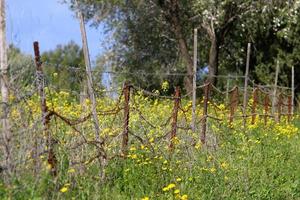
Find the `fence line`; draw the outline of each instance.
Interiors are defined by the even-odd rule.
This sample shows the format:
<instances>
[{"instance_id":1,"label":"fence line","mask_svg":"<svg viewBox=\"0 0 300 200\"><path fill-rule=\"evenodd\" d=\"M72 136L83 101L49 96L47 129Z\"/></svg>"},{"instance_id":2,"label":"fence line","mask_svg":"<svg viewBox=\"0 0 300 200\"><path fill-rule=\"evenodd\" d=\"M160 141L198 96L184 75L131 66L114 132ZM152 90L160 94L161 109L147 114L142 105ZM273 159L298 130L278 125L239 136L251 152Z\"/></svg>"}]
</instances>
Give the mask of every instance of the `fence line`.
<instances>
[{"instance_id":1,"label":"fence line","mask_svg":"<svg viewBox=\"0 0 300 200\"><path fill-rule=\"evenodd\" d=\"M34 82L37 88L31 89L23 96L19 94L17 98L8 105L12 108L20 108L25 109L26 102L36 96L40 97L41 112L42 112L40 121L33 117L25 125L30 128L24 132L22 128L26 127L16 123L16 129L13 136L23 134L22 137L27 137L24 133L32 131L34 142L34 147L24 147L25 152L30 152L30 158L22 160L21 162L14 161L14 165L19 167L25 162L30 162L34 160L33 164L35 172L37 175L41 164L40 159L40 155L48 155L47 162L51 166L53 177L58 173L56 152L54 147L61 147L65 146L55 136L54 125L62 123L72 131L77 134L76 139L69 138L71 143L64 148L71 154L74 154L74 159L69 161L71 165L79 165L85 163L91 163L96 159L104 158L108 160L117 157L124 157L129 156L128 151L132 140L136 139L143 144L147 145L152 151L156 151L153 146L156 142L167 141L171 153L176 147L176 137L182 137L181 131L189 132L193 131L199 135L197 140L207 146L207 135L210 130L209 126L211 121L225 122L232 126L235 119L246 119L250 118L250 123L255 124L258 117L262 117L266 125L269 120L277 119L281 123L283 115L287 117L288 122L292 122L293 110L292 97L283 92L286 88L282 87L278 87L277 97L277 103L272 105L278 109L275 114L270 113L270 99L272 97L272 91L269 87L254 84L253 88L247 87L246 89L241 87L235 86L224 91L209 83L197 86L197 89L203 89L203 95L197 100L196 111L196 129L191 129L188 115L192 114L192 105L183 108L182 101L185 101L189 94L183 95L180 94L180 88L176 87L175 94L172 96L161 95L157 93L145 90L139 87L126 82L122 90L115 88L111 91L105 92L119 92L119 97L112 107L112 109L105 110L97 108L96 114L103 117L103 122L99 125L105 127L112 132L110 137L105 136L101 136L101 140L93 139L89 139L87 131L91 131L92 115L92 111L86 111L78 118L73 119L58 112L55 106L49 108L46 103L52 103L49 100L53 94L45 92L47 87L49 91L53 90L51 84L46 82L42 70L39 69L41 63L36 52L37 77ZM168 104L174 104L169 113L164 114L166 119L153 120L147 118L136 97L141 95L150 97L156 100L163 100ZM221 108L215 101L214 92L219 95L229 94L229 102L222 101L224 108ZM246 106L242 108L241 102L243 90L252 91L251 96L251 101L247 101ZM159 130L163 133L152 141L151 137L147 133L151 128ZM144 135L136 134L136 130L132 130L135 122L140 129L145 131ZM106 147L112 144L117 144L114 150L110 152ZM80 148L85 156L76 155ZM0 164L1 169L6 170L8 166ZM46 146L41 144L45 143L43 136L47 136ZM110 123L107 125L104 119L110 119ZM117 133L113 133L116 128L121 128ZM227 117L220 117L218 113L222 113ZM263 109L262 113L258 112L261 107ZM42 136L38 136L40 132L43 132ZM244 109L245 112L237 112ZM146 105L147 108L152 105ZM138 119L134 118L138 115ZM105 129L101 129L103 133ZM194 141L191 145L195 145ZM38 127L39 124L42 128ZM47 147L41 150L45 146Z\"/></svg>"}]
</instances>

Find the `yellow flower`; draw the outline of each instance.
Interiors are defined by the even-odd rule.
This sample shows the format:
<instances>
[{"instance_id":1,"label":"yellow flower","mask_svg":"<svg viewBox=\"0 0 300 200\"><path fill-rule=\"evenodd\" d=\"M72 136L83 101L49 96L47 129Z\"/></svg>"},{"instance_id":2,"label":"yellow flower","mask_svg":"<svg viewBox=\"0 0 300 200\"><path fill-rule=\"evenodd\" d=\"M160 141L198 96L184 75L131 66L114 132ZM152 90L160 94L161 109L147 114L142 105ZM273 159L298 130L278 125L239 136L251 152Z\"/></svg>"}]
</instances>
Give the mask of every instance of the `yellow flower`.
<instances>
[{"instance_id":1,"label":"yellow flower","mask_svg":"<svg viewBox=\"0 0 300 200\"><path fill-rule=\"evenodd\" d=\"M154 138L153 137L149 139L149 142L152 143L154 142Z\"/></svg>"},{"instance_id":2,"label":"yellow flower","mask_svg":"<svg viewBox=\"0 0 300 200\"><path fill-rule=\"evenodd\" d=\"M226 169L228 168L228 164L226 162L222 162L221 164L221 168Z\"/></svg>"},{"instance_id":3,"label":"yellow flower","mask_svg":"<svg viewBox=\"0 0 300 200\"><path fill-rule=\"evenodd\" d=\"M140 200L149 200L149 197L144 197Z\"/></svg>"},{"instance_id":4,"label":"yellow flower","mask_svg":"<svg viewBox=\"0 0 300 200\"><path fill-rule=\"evenodd\" d=\"M47 167L46 165L47 170L51 170L52 169L52 165L48 163L47 162Z\"/></svg>"},{"instance_id":5,"label":"yellow flower","mask_svg":"<svg viewBox=\"0 0 300 200\"><path fill-rule=\"evenodd\" d=\"M178 190L177 188L174 192L174 194L179 194L180 192L179 188Z\"/></svg>"},{"instance_id":6,"label":"yellow flower","mask_svg":"<svg viewBox=\"0 0 300 200\"><path fill-rule=\"evenodd\" d=\"M181 178L177 178L176 181L179 182L183 180Z\"/></svg>"},{"instance_id":7,"label":"yellow flower","mask_svg":"<svg viewBox=\"0 0 300 200\"><path fill-rule=\"evenodd\" d=\"M134 155L131 155L132 160L133 159L137 159L137 155L136 154L132 154Z\"/></svg>"},{"instance_id":8,"label":"yellow flower","mask_svg":"<svg viewBox=\"0 0 300 200\"><path fill-rule=\"evenodd\" d=\"M136 149L133 145L130 149L130 151L136 151Z\"/></svg>"},{"instance_id":9,"label":"yellow flower","mask_svg":"<svg viewBox=\"0 0 300 200\"><path fill-rule=\"evenodd\" d=\"M203 145L201 143L197 143L195 146L195 147L198 151L201 147Z\"/></svg>"},{"instance_id":10,"label":"yellow flower","mask_svg":"<svg viewBox=\"0 0 300 200\"><path fill-rule=\"evenodd\" d=\"M207 161L208 162L209 162L214 159L213 158L212 156L208 156Z\"/></svg>"},{"instance_id":11,"label":"yellow flower","mask_svg":"<svg viewBox=\"0 0 300 200\"><path fill-rule=\"evenodd\" d=\"M65 186L61 188L60 191L60 192L64 193L68 191L68 188Z\"/></svg>"},{"instance_id":12,"label":"yellow flower","mask_svg":"<svg viewBox=\"0 0 300 200\"><path fill-rule=\"evenodd\" d=\"M224 178L225 181L228 181L229 178L226 176Z\"/></svg>"},{"instance_id":13,"label":"yellow flower","mask_svg":"<svg viewBox=\"0 0 300 200\"><path fill-rule=\"evenodd\" d=\"M173 183L170 183L169 185L163 188L163 191L168 191L176 187L177 186Z\"/></svg>"},{"instance_id":14,"label":"yellow flower","mask_svg":"<svg viewBox=\"0 0 300 200\"><path fill-rule=\"evenodd\" d=\"M210 169L211 174L212 173L215 173L216 171L216 169L214 167Z\"/></svg>"},{"instance_id":15,"label":"yellow flower","mask_svg":"<svg viewBox=\"0 0 300 200\"><path fill-rule=\"evenodd\" d=\"M186 194L181 196L181 200L188 200L188 196Z\"/></svg>"},{"instance_id":16,"label":"yellow flower","mask_svg":"<svg viewBox=\"0 0 300 200\"><path fill-rule=\"evenodd\" d=\"M168 81L165 81L163 82L161 87L163 91L167 91L169 89L169 85Z\"/></svg>"},{"instance_id":17,"label":"yellow flower","mask_svg":"<svg viewBox=\"0 0 300 200\"><path fill-rule=\"evenodd\" d=\"M70 168L68 171L68 173L75 173L75 169L74 168Z\"/></svg>"}]
</instances>

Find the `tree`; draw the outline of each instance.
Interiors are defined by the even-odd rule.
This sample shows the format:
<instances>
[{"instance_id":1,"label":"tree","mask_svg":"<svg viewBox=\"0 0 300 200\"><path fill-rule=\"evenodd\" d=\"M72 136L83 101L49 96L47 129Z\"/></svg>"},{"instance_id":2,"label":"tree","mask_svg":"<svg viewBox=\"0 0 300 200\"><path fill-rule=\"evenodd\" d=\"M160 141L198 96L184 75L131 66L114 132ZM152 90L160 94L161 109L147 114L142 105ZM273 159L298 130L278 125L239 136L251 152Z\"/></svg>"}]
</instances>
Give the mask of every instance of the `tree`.
<instances>
[{"instance_id":1,"label":"tree","mask_svg":"<svg viewBox=\"0 0 300 200\"><path fill-rule=\"evenodd\" d=\"M41 58L44 65L44 71L48 80L57 90L61 90L65 89L66 90L75 91L79 92L81 88L81 83L85 78L84 61L82 49L74 42L72 41L65 45L58 45L55 50L46 52L42 54Z\"/></svg>"},{"instance_id":2,"label":"tree","mask_svg":"<svg viewBox=\"0 0 300 200\"><path fill-rule=\"evenodd\" d=\"M11 136L9 116L9 88L8 65L7 60L6 27L5 2L4 0L0 0L0 68L1 72L0 76L1 92L1 112L2 110L1 122L3 145L1 145L3 149L3 154L4 160L8 170L7 171L10 176L12 172L12 157ZM10 179L6 179L7 182Z\"/></svg>"},{"instance_id":3,"label":"tree","mask_svg":"<svg viewBox=\"0 0 300 200\"><path fill-rule=\"evenodd\" d=\"M121 75L117 80L122 80L126 79L143 87L151 90L159 87L163 81L167 80L177 85L181 85L183 79L181 76L171 77L166 75L170 73L185 73L186 69L182 61L178 56L178 44L170 25L166 21L161 9L157 4L150 1L138 1L128 0L125 4L116 0L114 6L118 8L114 10L105 22L109 30L110 29L114 29L114 40L111 52L113 61L110 61L111 65L111 69L118 71ZM99 4L94 2L95 6Z\"/></svg>"},{"instance_id":4,"label":"tree","mask_svg":"<svg viewBox=\"0 0 300 200\"><path fill-rule=\"evenodd\" d=\"M35 68L32 57L23 53L22 53L20 49L11 44L8 49L8 60L9 72L10 82L13 87L14 92L19 92L24 90L29 86L33 84L35 79Z\"/></svg>"},{"instance_id":5,"label":"tree","mask_svg":"<svg viewBox=\"0 0 300 200\"><path fill-rule=\"evenodd\" d=\"M110 30L114 30L112 46L113 60L109 61L113 67L128 74L125 78L141 84L142 87L157 88L165 72L177 72L191 74L192 68L192 29L199 27L199 54L201 58L199 66L208 66L209 81L216 83L215 76L219 74L236 73L240 75L244 73L247 43L251 42L253 47L251 56L250 75L255 81L270 84L273 80L271 75L275 70L274 65L279 58L283 64L282 71L280 77L281 81L289 79L288 65L297 63L297 36L299 36L296 25L292 19L299 17L294 9L293 18L291 15L292 9L300 3L296 0L287 2L282 0L278 1L258 0L253 1L247 0L211 0L207 1L201 0L152 0L148 1L128 0L124 2L114 1L114 7L103 22ZM187 76L184 83L186 90L191 91L191 76ZM87 3L81 0L82 5L96 6L106 1L91 1ZM143 77L142 73L137 77L133 77L137 72L145 72L148 74L152 72L153 76L147 76ZM98 14L94 11L87 13L91 16ZM284 35L288 33L294 39L289 39ZM178 80L170 79L172 85ZM184 80L179 79L179 84ZM280 26L277 25L280 20Z\"/></svg>"}]
</instances>

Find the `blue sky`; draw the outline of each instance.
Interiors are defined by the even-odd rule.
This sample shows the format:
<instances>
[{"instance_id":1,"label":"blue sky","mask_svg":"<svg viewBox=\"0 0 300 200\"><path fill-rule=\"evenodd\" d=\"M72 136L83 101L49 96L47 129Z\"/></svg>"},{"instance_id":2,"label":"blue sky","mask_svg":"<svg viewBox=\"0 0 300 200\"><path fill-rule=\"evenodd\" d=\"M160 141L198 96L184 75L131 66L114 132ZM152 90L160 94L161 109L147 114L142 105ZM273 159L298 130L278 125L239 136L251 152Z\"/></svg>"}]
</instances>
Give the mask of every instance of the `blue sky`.
<instances>
[{"instance_id":1,"label":"blue sky","mask_svg":"<svg viewBox=\"0 0 300 200\"><path fill-rule=\"evenodd\" d=\"M71 39L81 46L81 39L78 19L74 18L74 14L69 10L67 5L61 4L61 0L6 0L7 10L6 16L7 18L7 41L14 44L27 54L33 54L32 43L36 40L40 42L41 52L53 49L59 44L67 44ZM98 30L94 27L87 26L87 31L91 56L92 60L95 60L96 56L103 52L102 42L101 37L103 40L103 31Z\"/></svg>"}]
</instances>

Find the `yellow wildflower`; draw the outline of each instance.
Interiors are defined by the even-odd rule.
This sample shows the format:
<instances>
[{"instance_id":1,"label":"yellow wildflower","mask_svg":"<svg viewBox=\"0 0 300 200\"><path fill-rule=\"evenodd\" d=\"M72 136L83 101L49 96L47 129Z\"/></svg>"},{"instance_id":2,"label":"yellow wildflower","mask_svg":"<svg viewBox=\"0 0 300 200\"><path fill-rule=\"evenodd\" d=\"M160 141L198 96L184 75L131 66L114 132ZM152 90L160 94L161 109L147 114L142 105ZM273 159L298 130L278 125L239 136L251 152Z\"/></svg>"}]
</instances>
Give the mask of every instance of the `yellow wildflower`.
<instances>
[{"instance_id":1,"label":"yellow wildflower","mask_svg":"<svg viewBox=\"0 0 300 200\"><path fill-rule=\"evenodd\" d=\"M174 194L179 194L180 192L179 188L178 190L177 188L174 192Z\"/></svg>"},{"instance_id":2,"label":"yellow wildflower","mask_svg":"<svg viewBox=\"0 0 300 200\"><path fill-rule=\"evenodd\" d=\"M46 165L47 170L51 170L52 169L52 165L48 163L47 162L47 167Z\"/></svg>"},{"instance_id":3,"label":"yellow wildflower","mask_svg":"<svg viewBox=\"0 0 300 200\"><path fill-rule=\"evenodd\" d=\"M211 173L215 173L216 171L216 170L213 166L210 170Z\"/></svg>"},{"instance_id":4,"label":"yellow wildflower","mask_svg":"<svg viewBox=\"0 0 300 200\"><path fill-rule=\"evenodd\" d=\"M222 162L221 164L221 168L226 169L228 168L228 164L226 162Z\"/></svg>"},{"instance_id":5,"label":"yellow wildflower","mask_svg":"<svg viewBox=\"0 0 300 200\"><path fill-rule=\"evenodd\" d=\"M130 151L136 151L136 149L133 145L130 149Z\"/></svg>"},{"instance_id":6,"label":"yellow wildflower","mask_svg":"<svg viewBox=\"0 0 300 200\"><path fill-rule=\"evenodd\" d=\"M149 139L149 142L152 143L154 142L154 138L153 137Z\"/></svg>"},{"instance_id":7,"label":"yellow wildflower","mask_svg":"<svg viewBox=\"0 0 300 200\"><path fill-rule=\"evenodd\" d=\"M184 194L186 195L182 195L180 199L183 200L188 200L188 195Z\"/></svg>"},{"instance_id":8,"label":"yellow wildflower","mask_svg":"<svg viewBox=\"0 0 300 200\"><path fill-rule=\"evenodd\" d=\"M163 188L163 191L168 191L176 187L177 186L173 183L170 183L169 185Z\"/></svg>"},{"instance_id":9,"label":"yellow wildflower","mask_svg":"<svg viewBox=\"0 0 300 200\"><path fill-rule=\"evenodd\" d=\"M149 200L149 197L144 197L140 200Z\"/></svg>"},{"instance_id":10,"label":"yellow wildflower","mask_svg":"<svg viewBox=\"0 0 300 200\"><path fill-rule=\"evenodd\" d=\"M75 173L75 169L74 168L70 168L68 171L68 173Z\"/></svg>"},{"instance_id":11,"label":"yellow wildflower","mask_svg":"<svg viewBox=\"0 0 300 200\"><path fill-rule=\"evenodd\" d=\"M64 193L68 191L68 188L65 186L61 188L60 191L60 192Z\"/></svg>"},{"instance_id":12,"label":"yellow wildflower","mask_svg":"<svg viewBox=\"0 0 300 200\"><path fill-rule=\"evenodd\" d=\"M133 159L136 159L138 157L136 156L138 155L135 154L131 155L132 160Z\"/></svg>"}]
</instances>

